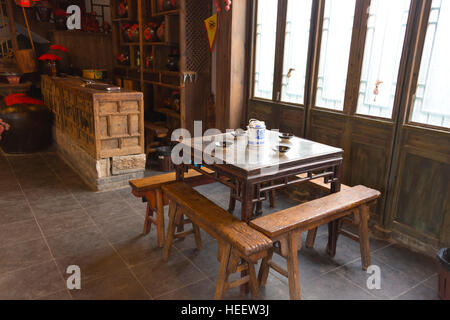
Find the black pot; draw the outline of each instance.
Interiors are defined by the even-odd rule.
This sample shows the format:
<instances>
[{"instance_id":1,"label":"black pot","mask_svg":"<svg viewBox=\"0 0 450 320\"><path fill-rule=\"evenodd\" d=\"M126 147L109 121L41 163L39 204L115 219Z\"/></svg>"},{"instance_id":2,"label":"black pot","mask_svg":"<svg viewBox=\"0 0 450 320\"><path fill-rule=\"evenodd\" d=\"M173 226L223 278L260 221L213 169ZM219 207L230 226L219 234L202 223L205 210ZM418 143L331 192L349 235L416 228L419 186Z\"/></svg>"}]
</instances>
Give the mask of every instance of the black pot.
<instances>
[{"instance_id":1,"label":"black pot","mask_svg":"<svg viewBox=\"0 0 450 320\"><path fill-rule=\"evenodd\" d=\"M3 132L0 142L0 146L5 153L9 153L18 154L40 152L51 146L52 142L52 122L53 116L49 109L45 106L37 105L18 104L9 107L3 106L0 107L0 117L5 122L10 125L10 130Z\"/></svg>"}]
</instances>

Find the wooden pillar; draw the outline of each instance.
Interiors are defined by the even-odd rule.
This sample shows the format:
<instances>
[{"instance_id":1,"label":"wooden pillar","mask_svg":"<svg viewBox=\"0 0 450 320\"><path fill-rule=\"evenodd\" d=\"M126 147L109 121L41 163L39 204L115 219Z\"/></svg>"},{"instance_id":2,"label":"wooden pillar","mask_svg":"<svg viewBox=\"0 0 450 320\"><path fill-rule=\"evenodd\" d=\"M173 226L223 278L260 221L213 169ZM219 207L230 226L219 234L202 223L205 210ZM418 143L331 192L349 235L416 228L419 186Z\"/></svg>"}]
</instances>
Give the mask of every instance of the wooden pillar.
<instances>
[{"instance_id":1,"label":"wooden pillar","mask_svg":"<svg viewBox=\"0 0 450 320\"><path fill-rule=\"evenodd\" d=\"M249 10L251 1L233 1L231 11L227 12L223 9L218 15L218 19L219 29L216 41L216 127L221 130L232 129L243 127L246 122L247 95L248 65L247 60L250 47L250 43L248 43L248 31L250 27Z\"/></svg>"}]
</instances>

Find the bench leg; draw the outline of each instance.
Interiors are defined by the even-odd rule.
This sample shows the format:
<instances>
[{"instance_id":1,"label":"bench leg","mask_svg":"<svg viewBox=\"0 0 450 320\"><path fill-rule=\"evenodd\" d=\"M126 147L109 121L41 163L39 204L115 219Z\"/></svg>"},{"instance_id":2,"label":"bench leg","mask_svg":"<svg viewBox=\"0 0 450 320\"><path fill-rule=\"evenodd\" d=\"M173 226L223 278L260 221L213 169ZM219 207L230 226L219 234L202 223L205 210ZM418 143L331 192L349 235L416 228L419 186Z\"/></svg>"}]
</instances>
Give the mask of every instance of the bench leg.
<instances>
[{"instance_id":1,"label":"bench leg","mask_svg":"<svg viewBox=\"0 0 450 320\"><path fill-rule=\"evenodd\" d=\"M169 225L167 235L163 252L163 261L167 261L168 259L175 235L176 223L178 217L182 210L178 210L176 203L175 203L171 201L169 207Z\"/></svg>"},{"instance_id":2,"label":"bench leg","mask_svg":"<svg viewBox=\"0 0 450 320\"><path fill-rule=\"evenodd\" d=\"M340 220L336 220L334 221L333 221L328 224L328 228L329 238L327 248L327 252L330 257L335 257L336 253L337 239L338 241L339 231Z\"/></svg>"},{"instance_id":3,"label":"bench leg","mask_svg":"<svg viewBox=\"0 0 450 320\"><path fill-rule=\"evenodd\" d=\"M156 207L157 213L156 220L157 234L157 238L158 246L160 247L164 247L165 235L164 214L164 210L163 195L161 190L159 189L160 190L156 190Z\"/></svg>"},{"instance_id":4,"label":"bench leg","mask_svg":"<svg viewBox=\"0 0 450 320\"><path fill-rule=\"evenodd\" d=\"M198 251L202 249L202 244L200 228L195 224L193 222L192 225L194 232L195 240Z\"/></svg>"},{"instance_id":5,"label":"bench leg","mask_svg":"<svg viewBox=\"0 0 450 320\"><path fill-rule=\"evenodd\" d=\"M370 266L371 262L370 254L370 250L368 226L369 215L370 215L368 206L365 205L360 208L360 215L359 232L361 257L362 265L362 269L365 270Z\"/></svg>"},{"instance_id":6,"label":"bench leg","mask_svg":"<svg viewBox=\"0 0 450 320\"><path fill-rule=\"evenodd\" d=\"M305 247L310 249L314 248L315 241L318 229L319 228L316 228L309 230L307 235Z\"/></svg>"},{"instance_id":7,"label":"bench leg","mask_svg":"<svg viewBox=\"0 0 450 320\"><path fill-rule=\"evenodd\" d=\"M263 287L266 285L268 276L269 274L270 266L270 262L272 259L273 254L273 250L270 250L268 254L262 261L258 276L258 281L259 287Z\"/></svg>"},{"instance_id":8,"label":"bench leg","mask_svg":"<svg viewBox=\"0 0 450 320\"><path fill-rule=\"evenodd\" d=\"M298 262L298 250L300 249L298 246L298 237L300 236L300 232L294 231L289 233L288 238L288 252L287 263L289 287L290 296L291 300L301 300L300 285L300 280Z\"/></svg>"},{"instance_id":9,"label":"bench leg","mask_svg":"<svg viewBox=\"0 0 450 320\"><path fill-rule=\"evenodd\" d=\"M150 204L151 203L147 203L146 213L145 218L143 232L144 235L148 235L150 233L151 229L152 222L151 218L153 217L153 209Z\"/></svg>"},{"instance_id":10,"label":"bench leg","mask_svg":"<svg viewBox=\"0 0 450 320\"><path fill-rule=\"evenodd\" d=\"M225 294L226 288L228 284L228 266L230 258L231 252L231 245L227 243L228 244L224 244L221 250L220 264L220 268L217 281L214 299L217 300L221 300Z\"/></svg>"},{"instance_id":11,"label":"bench leg","mask_svg":"<svg viewBox=\"0 0 450 320\"><path fill-rule=\"evenodd\" d=\"M253 263L249 262L248 261L248 266L249 280L250 294L251 292L252 299L257 300L259 296L259 289L258 282L255 269L255 265Z\"/></svg>"}]
</instances>

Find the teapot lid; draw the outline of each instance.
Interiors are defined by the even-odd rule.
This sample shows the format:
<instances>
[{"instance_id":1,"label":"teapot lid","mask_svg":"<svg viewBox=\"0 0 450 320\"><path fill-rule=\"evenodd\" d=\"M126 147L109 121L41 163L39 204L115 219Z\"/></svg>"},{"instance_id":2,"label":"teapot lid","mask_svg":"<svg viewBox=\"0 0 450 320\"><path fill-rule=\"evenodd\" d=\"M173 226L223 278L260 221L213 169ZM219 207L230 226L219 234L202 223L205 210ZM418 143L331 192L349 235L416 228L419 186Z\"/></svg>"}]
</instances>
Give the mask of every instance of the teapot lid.
<instances>
[{"instance_id":1,"label":"teapot lid","mask_svg":"<svg viewBox=\"0 0 450 320\"><path fill-rule=\"evenodd\" d=\"M266 122L255 119L250 119L249 124L250 127L258 128L262 128L265 127L265 123Z\"/></svg>"}]
</instances>

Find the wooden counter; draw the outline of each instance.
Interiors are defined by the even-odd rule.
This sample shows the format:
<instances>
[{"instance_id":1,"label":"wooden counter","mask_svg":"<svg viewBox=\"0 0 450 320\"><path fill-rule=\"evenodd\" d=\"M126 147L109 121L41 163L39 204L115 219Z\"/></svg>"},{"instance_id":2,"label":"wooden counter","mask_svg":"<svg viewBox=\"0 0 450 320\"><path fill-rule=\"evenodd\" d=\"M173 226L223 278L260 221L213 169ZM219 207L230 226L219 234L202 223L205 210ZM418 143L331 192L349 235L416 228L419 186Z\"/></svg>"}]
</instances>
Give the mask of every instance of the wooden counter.
<instances>
[{"instance_id":1,"label":"wooden counter","mask_svg":"<svg viewBox=\"0 0 450 320\"><path fill-rule=\"evenodd\" d=\"M143 94L139 92L125 90L113 93L86 88L80 78L63 78L42 76L41 87L45 103L49 106L55 115L55 136L59 152L78 172L83 179L96 190L105 190L119 188L126 185L128 180L142 176L145 168L144 137Z\"/></svg>"}]
</instances>

